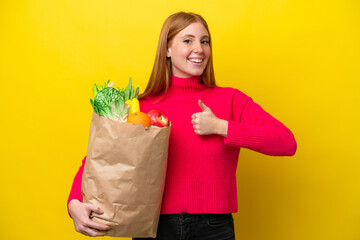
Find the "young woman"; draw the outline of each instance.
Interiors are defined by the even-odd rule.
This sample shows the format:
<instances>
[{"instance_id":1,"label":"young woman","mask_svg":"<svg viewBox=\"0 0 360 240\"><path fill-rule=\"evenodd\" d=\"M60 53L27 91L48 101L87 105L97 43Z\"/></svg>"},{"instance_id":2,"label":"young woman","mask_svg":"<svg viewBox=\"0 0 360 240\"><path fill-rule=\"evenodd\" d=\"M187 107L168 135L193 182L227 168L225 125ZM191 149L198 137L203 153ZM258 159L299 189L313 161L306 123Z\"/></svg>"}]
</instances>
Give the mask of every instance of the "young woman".
<instances>
[{"instance_id":1,"label":"young woman","mask_svg":"<svg viewBox=\"0 0 360 240\"><path fill-rule=\"evenodd\" d=\"M265 154L276 156L291 156L295 154L297 145L292 132L280 122L265 111L249 97L237 89L216 87L213 66L211 38L207 23L200 15L192 13L179 12L170 16L165 22L161 31L154 67L146 89L140 97L141 111L146 112L152 109L158 109L166 113L172 123L169 147L167 175L157 235L157 240L194 239L235 239L234 226L232 214L238 211L237 204L236 171L240 148L247 148ZM101 214L103 210L90 204L82 203L81 190L81 180L85 159L75 178L68 202L68 209L77 231L89 236L102 236L109 227L94 222L89 218L91 211Z\"/></svg>"}]
</instances>

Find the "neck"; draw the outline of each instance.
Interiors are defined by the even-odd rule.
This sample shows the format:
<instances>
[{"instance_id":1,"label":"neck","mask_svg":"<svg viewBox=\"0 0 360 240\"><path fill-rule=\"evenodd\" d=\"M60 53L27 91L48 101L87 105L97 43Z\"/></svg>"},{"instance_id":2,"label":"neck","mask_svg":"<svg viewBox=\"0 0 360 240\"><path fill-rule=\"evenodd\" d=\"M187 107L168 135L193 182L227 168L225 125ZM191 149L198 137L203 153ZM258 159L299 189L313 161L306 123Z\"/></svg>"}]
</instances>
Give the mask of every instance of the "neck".
<instances>
[{"instance_id":1,"label":"neck","mask_svg":"<svg viewBox=\"0 0 360 240\"><path fill-rule=\"evenodd\" d=\"M201 82L201 77L199 76L195 76L187 78L182 78L174 76L172 76L171 79L171 83L168 94L169 93L184 94L188 94L196 92L205 88L207 87Z\"/></svg>"},{"instance_id":2,"label":"neck","mask_svg":"<svg viewBox=\"0 0 360 240\"><path fill-rule=\"evenodd\" d=\"M189 82L191 83L195 81L196 82L200 82L201 80L201 76L184 77L178 77L174 75L172 75L171 78L174 83L179 83L179 82L183 83L185 82Z\"/></svg>"}]
</instances>

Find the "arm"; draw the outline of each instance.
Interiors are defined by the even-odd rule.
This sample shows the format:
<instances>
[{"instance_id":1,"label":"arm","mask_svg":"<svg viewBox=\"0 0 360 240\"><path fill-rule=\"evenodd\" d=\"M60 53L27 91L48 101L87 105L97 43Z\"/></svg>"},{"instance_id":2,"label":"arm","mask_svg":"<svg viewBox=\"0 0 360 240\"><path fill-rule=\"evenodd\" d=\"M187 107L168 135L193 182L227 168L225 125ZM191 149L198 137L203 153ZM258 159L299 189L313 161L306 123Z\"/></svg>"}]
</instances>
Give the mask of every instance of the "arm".
<instances>
[{"instance_id":1,"label":"arm","mask_svg":"<svg viewBox=\"0 0 360 240\"><path fill-rule=\"evenodd\" d=\"M82 164L77 173L74 179L70 193L67 203L68 213L73 220L76 231L81 233L87 236L95 237L96 236L106 236L106 230L110 230L109 226L92 221L90 217L92 211L98 214L102 214L104 213L101 208L89 203L82 203L82 197L81 190L82 178L86 157L82 160Z\"/></svg>"},{"instance_id":2,"label":"arm","mask_svg":"<svg viewBox=\"0 0 360 240\"><path fill-rule=\"evenodd\" d=\"M196 113L192 115L192 122L195 133L200 135L217 134L224 137L224 144L229 146L246 148L265 154L275 156L291 156L295 154L297 147L295 139L292 133L287 127L264 110L249 97L237 90L232 100L231 107L231 116L229 120L221 119L215 116L211 109L199 100L199 105L203 112Z\"/></svg>"},{"instance_id":3,"label":"arm","mask_svg":"<svg viewBox=\"0 0 360 240\"><path fill-rule=\"evenodd\" d=\"M82 199L81 189L82 179L82 178L84 167L86 159L86 155L85 157L82 161L82 164L79 169L76 175L75 176L70 193L68 198L67 205L68 206L71 200L76 199L80 202L84 201ZM71 217L70 213L69 212L70 217ZM69 209L67 210L69 211Z\"/></svg>"},{"instance_id":4,"label":"arm","mask_svg":"<svg viewBox=\"0 0 360 240\"><path fill-rule=\"evenodd\" d=\"M283 124L261 108L261 106L253 102L252 98L248 98L245 104L241 104L241 99L243 102L244 96L239 92L234 97L232 111L237 111L233 115L232 119L228 121L228 126L227 135L223 142L227 145L237 147L243 147L265 154L275 156L292 156L296 153L297 145L293 133Z\"/></svg>"}]
</instances>

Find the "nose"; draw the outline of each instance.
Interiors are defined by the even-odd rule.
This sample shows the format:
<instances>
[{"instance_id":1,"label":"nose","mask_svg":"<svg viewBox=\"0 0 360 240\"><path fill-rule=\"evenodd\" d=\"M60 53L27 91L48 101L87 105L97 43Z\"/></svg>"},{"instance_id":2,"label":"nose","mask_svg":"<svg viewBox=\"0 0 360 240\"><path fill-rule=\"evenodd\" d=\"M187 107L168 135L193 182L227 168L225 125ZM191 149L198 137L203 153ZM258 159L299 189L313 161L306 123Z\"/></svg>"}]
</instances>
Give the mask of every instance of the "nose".
<instances>
[{"instance_id":1,"label":"nose","mask_svg":"<svg viewBox=\"0 0 360 240\"><path fill-rule=\"evenodd\" d=\"M192 50L196 53L203 53L203 47L201 43L202 42L196 42L196 44L194 44L194 49Z\"/></svg>"}]
</instances>

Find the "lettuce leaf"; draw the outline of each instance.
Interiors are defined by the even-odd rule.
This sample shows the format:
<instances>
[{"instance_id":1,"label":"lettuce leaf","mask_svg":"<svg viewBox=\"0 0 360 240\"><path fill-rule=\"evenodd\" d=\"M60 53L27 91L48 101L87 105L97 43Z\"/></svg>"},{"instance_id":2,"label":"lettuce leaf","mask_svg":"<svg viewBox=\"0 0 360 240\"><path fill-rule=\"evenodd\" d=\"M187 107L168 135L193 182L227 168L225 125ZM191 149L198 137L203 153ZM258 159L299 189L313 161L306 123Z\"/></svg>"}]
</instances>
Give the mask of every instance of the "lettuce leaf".
<instances>
[{"instance_id":1,"label":"lettuce leaf","mask_svg":"<svg viewBox=\"0 0 360 240\"><path fill-rule=\"evenodd\" d=\"M104 86L97 86L95 83L93 88L94 100L90 98L90 102L93 108L94 112L102 116L119 121L124 122L126 121L129 113L129 105L124 103L129 99L137 98L139 93L139 87L135 91L132 85L132 80L130 77L127 87L124 89L114 88L109 85L110 80L104 83Z\"/></svg>"}]
</instances>

